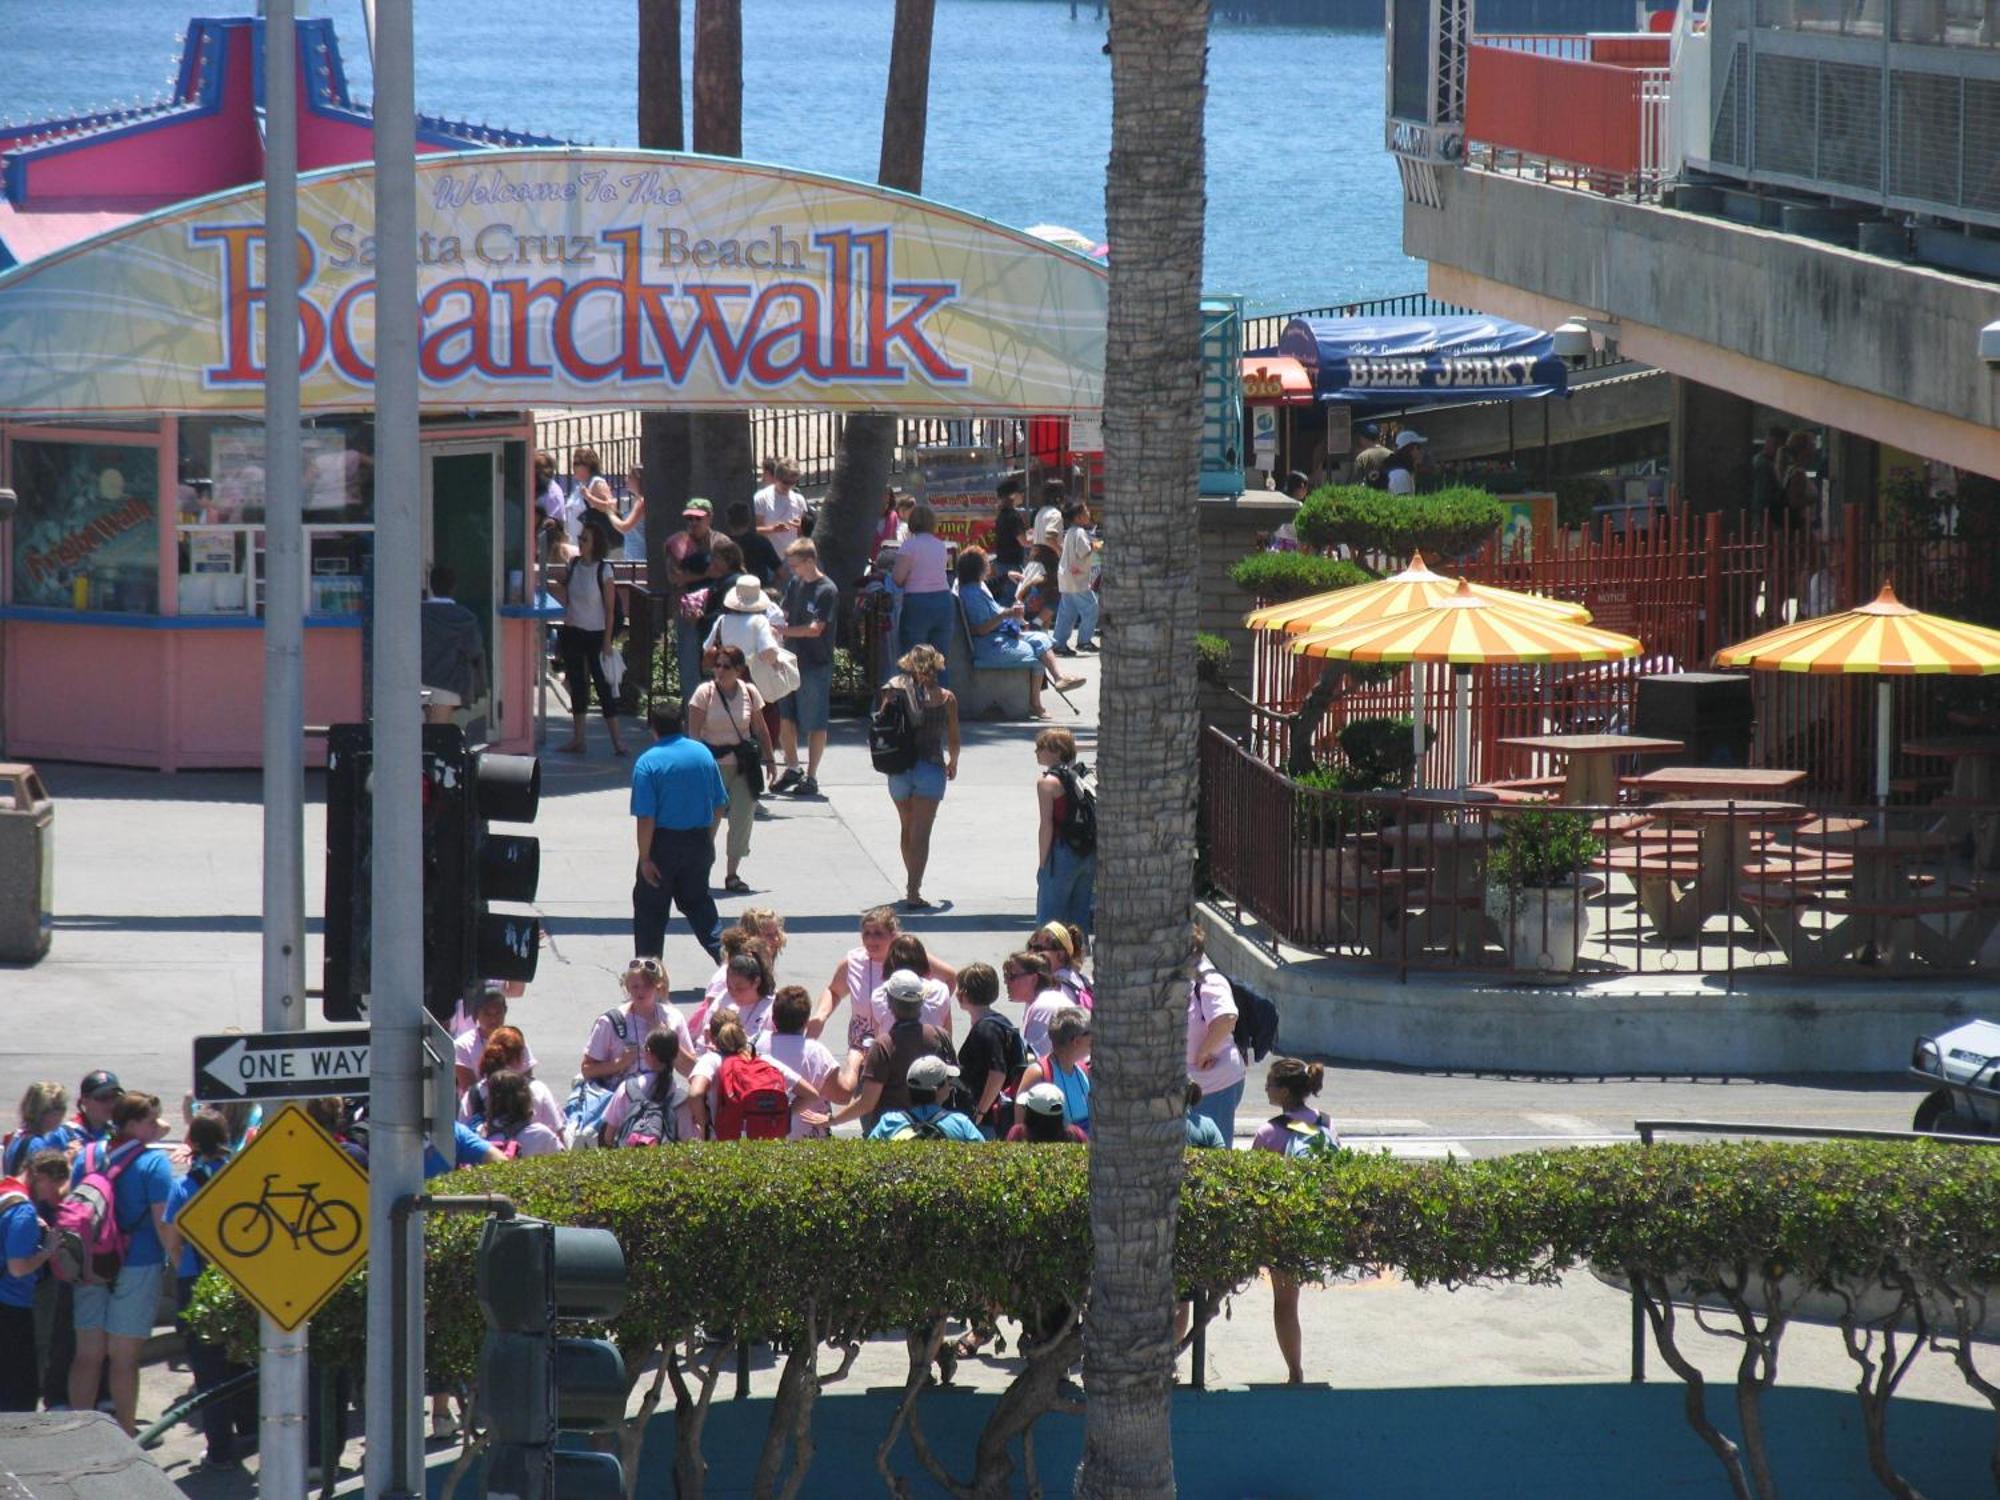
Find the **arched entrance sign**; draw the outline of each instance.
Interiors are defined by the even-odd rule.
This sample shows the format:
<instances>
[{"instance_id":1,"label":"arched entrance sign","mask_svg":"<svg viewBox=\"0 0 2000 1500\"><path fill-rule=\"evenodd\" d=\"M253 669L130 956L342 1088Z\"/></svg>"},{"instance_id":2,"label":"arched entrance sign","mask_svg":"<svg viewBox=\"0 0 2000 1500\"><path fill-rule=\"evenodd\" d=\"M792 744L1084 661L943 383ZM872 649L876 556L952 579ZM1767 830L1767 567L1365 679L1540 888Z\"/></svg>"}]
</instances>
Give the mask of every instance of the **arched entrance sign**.
<instances>
[{"instance_id":1,"label":"arched entrance sign","mask_svg":"<svg viewBox=\"0 0 2000 1500\"><path fill-rule=\"evenodd\" d=\"M813 406L912 413L1095 415L1100 403L1105 334L1106 271L1090 259L936 203L861 184L736 161L659 153L556 148L427 155L417 163L423 398L426 411L622 406L691 410ZM0 276L0 415L257 411L261 408L264 311L263 192L255 187L175 206ZM307 412L361 409L372 402L375 244L371 168L342 166L300 180L302 403Z\"/></svg>"}]
</instances>

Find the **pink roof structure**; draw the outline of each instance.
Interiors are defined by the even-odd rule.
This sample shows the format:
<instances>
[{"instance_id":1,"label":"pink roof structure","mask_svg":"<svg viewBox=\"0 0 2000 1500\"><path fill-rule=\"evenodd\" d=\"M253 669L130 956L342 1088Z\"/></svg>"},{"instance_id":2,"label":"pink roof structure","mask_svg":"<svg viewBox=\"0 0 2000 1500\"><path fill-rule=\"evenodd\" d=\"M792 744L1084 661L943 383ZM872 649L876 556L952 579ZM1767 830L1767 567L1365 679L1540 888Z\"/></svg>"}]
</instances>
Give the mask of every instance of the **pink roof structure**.
<instances>
[{"instance_id":1,"label":"pink roof structure","mask_svg":"<svg viewBox=\"0 0 2000 1500\"><path fill-rule=\"evenodd\" d=\"M0 127L0 271L33 260L174 203L257 182L263 176L262 87L264 24L259 18L197 18L190 21L172 94L132 109ZM301 172L366 160L372 155L372 115L348 91L332 19L312 18L299 21L299 167ZM481 147L561 145L559 139L419 114L416 126L420 153Z\"/></svg>"}]
</instances>

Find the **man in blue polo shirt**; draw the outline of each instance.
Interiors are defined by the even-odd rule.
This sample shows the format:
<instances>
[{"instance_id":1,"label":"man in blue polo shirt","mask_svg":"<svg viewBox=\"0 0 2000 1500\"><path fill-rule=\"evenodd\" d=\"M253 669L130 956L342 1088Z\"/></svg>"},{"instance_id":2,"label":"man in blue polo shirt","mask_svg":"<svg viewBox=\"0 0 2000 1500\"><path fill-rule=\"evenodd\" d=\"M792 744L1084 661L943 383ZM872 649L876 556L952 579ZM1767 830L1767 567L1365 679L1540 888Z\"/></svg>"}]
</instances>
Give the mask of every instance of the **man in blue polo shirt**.
<instances>
[{"instance_id":1,"label":"man in blue polo shirt","mask_svg":"<svg viewBox=\"0 0 2000 1500\"><path fill-rule=\"evenodd\" d=\"M728 807L728 795L714 756L706 745L683 736L683 705L678 698L656 700L648 717L656 743L638 758L633 769L631 812L636 821L638 868L633 893L634 952L640 957L662 957L666 925L676 905L699 943L719 963L720 918L708 882L714 858L713 832L717 816Z\"/></svg>"}]
</instances>

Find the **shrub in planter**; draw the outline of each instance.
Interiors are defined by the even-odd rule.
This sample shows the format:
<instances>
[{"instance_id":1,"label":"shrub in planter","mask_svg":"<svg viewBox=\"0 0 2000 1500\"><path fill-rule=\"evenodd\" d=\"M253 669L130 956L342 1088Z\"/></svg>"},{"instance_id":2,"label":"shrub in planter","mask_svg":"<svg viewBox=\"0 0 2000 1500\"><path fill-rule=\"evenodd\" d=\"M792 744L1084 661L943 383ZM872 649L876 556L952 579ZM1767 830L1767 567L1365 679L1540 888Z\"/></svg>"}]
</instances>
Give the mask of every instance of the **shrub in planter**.
<instances>
[{"instance_id":1,"label":"shrub in planter","mask_svg":"<svg viewBox=\"0 0 2000 1500\"><path fill-rule=\"evenodd\" d=\"M1231 581L1240 589L1258 599L1275 604L1373 581L1370 572L1349 561L1306 552L1255 552L1244 557L1231 567Z\"/></svg>"},{"instance_id":2,"label":"shrub in planter","mask_svg":"<svg viewBox=\"0 0 2000 1500\"><path fill-rule=\"evenodd\" d=\"M1501 838L1487 853L1487 911L1504 926L1511 960L1516 967L1565 973L1574 970L1585 914L1580 878L1603 848L1587 814L1533 809L1503 816Z\"/></svg>"},{"instance_id":3,"label":"shrub in planter","mask_svg":"<svg viewBox=\"0 0 2000 1500\"><path fill-rule=\"evenodd\" d=\"M1231 645L1227 638L1215 633L1198 632L1195 638L1195 663L1197 679L1204 683L1219 686L1225 683L1232 655Z\"/></svg>"},{"instance_id":4,"label":"shrub in planter","mask_svg":"<svg viewBox=\"0 0 2000 1500\"><path fill-rule=\"evenodd\" d=\"M1322 548L1344 545L1357 554L1377 554L1402 560L1418 549L1437 561L1460 557L1477 549L1498 531L1505 517L1501 504L1486 490L1461 485L1414 495L1394 495L1367 487L1350 485L1326 487L1306 497L1295 522L1302 545Z\"/></svg>"}]
</instances>

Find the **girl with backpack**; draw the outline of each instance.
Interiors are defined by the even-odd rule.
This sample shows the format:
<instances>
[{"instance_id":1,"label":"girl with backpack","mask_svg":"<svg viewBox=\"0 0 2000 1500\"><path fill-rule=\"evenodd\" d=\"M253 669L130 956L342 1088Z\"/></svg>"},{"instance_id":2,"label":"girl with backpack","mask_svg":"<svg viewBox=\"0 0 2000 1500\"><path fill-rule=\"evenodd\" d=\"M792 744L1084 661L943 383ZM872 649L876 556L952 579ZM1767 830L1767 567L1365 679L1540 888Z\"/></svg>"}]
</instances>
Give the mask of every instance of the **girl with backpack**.
<instances>
[{"instance_id":1,"label":"girl with backpack","mask_svg":"<svg viewBox=\"0 0 2000 1500\"><path fill-rule=\"evenodd\" d=\"M1093 920L1097 841L1096 795L1083 783L1084 769L1078 764L1075 737L1068 729L1044 729L1035 738L1035 756L1041 769L1036 781L1038 820L1036 924L1066 923L1088 930Z\"/></svg>"},{"instance_id":2,"label":"girl with backpack","mask_svg":"<svg viewBox=\"0 0 2000 1500\"><path fill-rule=\"evenodd\" d=\"M483 1139L509 1159L555 1154L563 1150L563 1139L555 1130L535 1120L535 1107L529 1079L522 1073L503 1067L484 1078L486 1112L480 1132Z\"/></svg>"},{"instance_id":3,"label":"girl with backpack","mask_svg":"<svg viewBox=\"0 0 2000 1500\"><path fill-rule=\"evenodd\" d=\"M823 1126L830 1123L822 1095L799 1075L770 1058L757 1055L740 1023L731 1015L714 1030L718 1059L713 1084L703 1095L707 1105L707 1135L714 1140L783 1140L790 1136L795 1117L808 1126Z\"/></svg>"},{"instance_id":4,"label":"girl with backpack","mask_svg":"<svg viewBox=\"0 0 2000 1500\"><path fill-rule=\"evenodd\" d=\"M1313 1158L1339 1149L1330 1119L1306 1103L1323 1087L1323 1066L1280 1056L1272 1061L1266 1083L1267 1099L1281 1111L1258 1130L1251 1149L1270 1151L1291 1158ZM1300 1282L1272 1268L1274 1330L1278 1347L1287 1364L1289 1384L1302 1384L1302 1333L1298 1314Z\"/></svg>"},{"instance_id":5,"label":"girl with backpack","mask_svg":"<svg viewBox=\"0 0 2000 1500\"><path fill-rule=\"evenodd\" d=\"M929 642L918 642L898 662L901 675L891 678L878 695L877 719L899 707L907 729L910 760L903 769L886 771L887 787L899 817L901 858L906 870L906 893L899 905L906 911L931 911L934 905L923 896L921 886L928 868L934 824L949 782L956 777L961 750L958 700L941 682L947 666L943 652ZM871 728L871 746L878 726Z\"/></svg>"},{"instance_id":6,"label":"girl with backpack","mask_svg":"<svg viewBox=\"0 0 2000 1500\"><path fill-rule=\"evenodd\" d=\"M1073 925L1060 921L1050 921L1038 929L1027 944L1027 951L1040 955L1047 960L1055 986L1069 997L1069 1002L1088 1012L1094 1010L1094 991L1090 981L1082 972L1084 948L1081 931Z\"/></svg>"},{"instance_id":7,"label":"girl with backpack","mask_svg":"<svg viewBox=\"0 0 2000 1500\"><path fill-rule=\"evenodd\" d=\"M1028 1066L1021 1075L1014 1122L1025 1127L1029 1110L1026 1096L1036 1085L1047 1083L1057 1088L1063 1096L1065 1121L1083 1135L1089 1136L1091 1081L1088 1064L1092 1038L1089 1016L1079 1008L1068 1005L1057 1012L1049 1023L1049 1052Z\"/></svg>"},{"instance_id":8,"label":"girl with backpack","mask_svg":"<svg viewBox=\"0 0 2000 1500\"><path fill-rule=\"evenodd\" d=\"M494 1075L504 1070L520 1074L526 1081L532 1103L532 1118L562 1138L567 1139L569 1126L561 1105L550 1090L533 1076L533 1063L522 1033L513 1026L500 1026L490 1035L481 1054L478 1069L479 1079L461 1096L458 1118L477 1128L489 1114L488 1085Z\"/></svg>"},{"instance_id":9,"label":"girl with backpack","mask_svg":"<svg viewBox=\"0 0 2000 1500\"><path fill-rule=\"evenodd\" d=\"M1185 1059L1188 1077L1201 1086L1204 1095L1195 1108L1214 1122L1225 1140L1233 1140L1235 1113L1242 1096L1247 1067L1233 1036L1240 1012L1230 983L1204 955L1205 934L1197 923L1194 934L1195 976L1189 985Z\"/></svg>"},{"instance_id":10,"label":"girl with backpack","mask_svg":"<svg viewBox=\"0 0 2000 1500\"><path fill-rule=\"evenodd\" d=\"M689 1105L689 1087L677 1068L681 1053L679 1037L673 1030L660 1026L647 1035L643 1046L645 1070L623 1081L606 1110L600 1130L600 1143L606 1147L663 1145L693 1139L696 1133Z\"/></svg>"},{"instance_id":11,"label":"girl with backpack","mask_svg":"<svg viewBox=\"0 0 2000 1500\"><path fill-rule=\"evenodd\" d=\"M207 1262L191 1245L183 1244L176 1268L176 1310L197 1392L209 1391L248 1368L229 1360L227 1346L199 1339L186 1324L185 1313L192 1300L194 1285ZM192 1159L186 1173L177 1181L167 1215L171 1222L185 1206L231 1158L231 1128L223 1114L213 1108L200 1110L188 1121L186 1141ZM256 1391L246 1389L230 1400L211 1401L201 1409L200 1422L207 1447L203 1467L210 1471L230 1471L241 1466L235 1449L238 1437L255 1440L258 1411Z\"/></svg>"},{"instance_id":12,"label":"girl with backpack","mask_svg":"<svg viewBox=\"0 0 2000 1500\"><path fill-rule=\"evenodd\" d=\"M60 1130L68 1110L68 1093L60 1082L31 1083L24 1092L19 1104L17 1129L7 1135L0 1157L0 1176L22 1177L27 1162L38 1142Z\"/></svg>"},{"instance_id":13,"label":"girl with backpack","mask_svg":"<svg viewBox=\"0 0 2000 1500\"><path fill-rule=\"evenodd\" d=\"M179 1251L179 1236L165 1219L175 1179L167 1153L150 1149L167 1134L158 1096L126 1091L113 1108L111 1139L86 1147L73 1164L72 1192L59 1212L59 1225L83 1253L79 1258L59 1251L56 1271L75 1282L76 1351L69 1377L70 1406L83 1412L95 1407L101 1373L108 1359L110 1389L120 1426L135 1436L140 1352L151 1332L168 1260Z\"/></svg>"},{"instance_id":14,"label":"girl with backpack","mask_svg":"<svg viewBox=\"0 0 2000 1500\"><path fill-rule=\"evenodd\" d=\"M563 662L573 722L573 737L561 750L580 755L586 750L585 729L591 691L594 686L615 757L624 755L616 720L616 704L602 660L610 645L617 613L615 579L608 559L605 527L583 524L577 537L578 550L559 574L547 578L547 588L564 606L564 617L557 631L558 648Z\"/></svg>"},{"instance_id":15,"label":"girl with backpack","mask_svg":"<svg viewBox=\"0 0 2000 1500\"><path fill-rule=\"evenodd\" d=\"M59 1236L50 1222L69 1185L70 1163L60 1150L45 1148L30 1153L20 1167L0 1178L0 1347L8 1352L0 1361L0 1412L33 1412L39 1400L44 1353L38 1345L34 1304L45 1266L57 1247Z\"/></svg>"}]
</instances>

